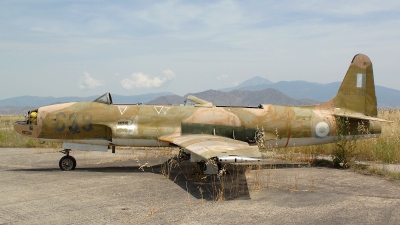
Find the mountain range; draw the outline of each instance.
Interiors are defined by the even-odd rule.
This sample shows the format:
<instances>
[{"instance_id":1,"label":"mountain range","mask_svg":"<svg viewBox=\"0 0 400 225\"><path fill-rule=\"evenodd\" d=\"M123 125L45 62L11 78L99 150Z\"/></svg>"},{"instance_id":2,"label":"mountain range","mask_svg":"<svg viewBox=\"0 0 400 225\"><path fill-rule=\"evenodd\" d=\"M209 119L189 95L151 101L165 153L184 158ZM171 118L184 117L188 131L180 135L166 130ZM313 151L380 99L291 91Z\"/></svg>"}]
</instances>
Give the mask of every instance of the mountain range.
<instances>
[{"instance_id":1,"label":"mountain range","mask_svg":"<svg viewBox=\"0 0 400 225\"><path fill-rule=\"evenodd\" d=\"M213 90L208 90L203 92L195 93L189 93L182 97L177 95L162 96L148 102L147 104L182 104L188 95L193 95L197 97L211 102L215 105L222 106L257 106L260 104L270 104L293 105L309 105L318 103L319 102L309 99L294 99L289 97L283 93L277 90L271 88L267 88L267 89L255 91L239 90L234 90L229 92L225 92Z\"/></svg>"},{"instance_id":2,"label":"mountain range","mask_svg":"<svg viewBox=\"0 0 400 225\"><path fill-rule=\"evenodd\" d=\"M32 107L36 107L53 104L58 103L68 102L83 101L90 101L94 100L100 96L78 97L48 97L26 96L20 96L18 97L8 98L0 101L0 107L9 106L27 107L28 106ZM174 94L170 92L162 92L160 93L154 93L138 95L130 96L124 96L120 95L112 94L113 102L118 104L122 104L124 103L129 104L144 103L154 99L160 96L169 95Z\"/></svg>"},{"instance_id":3,"label":"mountain range","mask_svg":"<svg viewBox=\"0 0 400 225\"><path fill-rule=\"evenodd\" d=\"M114 103L125 104L147 103L148 104L182 104L186 97L190 94L214 103L216 105L249 106L256 106L260 104L301 105L309 105L327 101L334 97L340 86L341 82L336 82L325 84L303 81L282 81L274 83L260 76L256 76L234 87L227 88L216 90L212 90L196 93L189 93L182 97L169 92L154 93L130 96L112 95ZM99 96L79 97L46 97L24 96L9 98L0 100L0 114L16 114L25 113L27 108L37 107L56 103L78 101L90 101L95 99ZM400 91L395 89L388 88L376 85L376 94L379 108L385 108L389 107L393 108L400 107Z\"/></svg>"},{"instance_id":4,"label":"mountain range","mask_svg":"<svg viewBox=\"0 0 400 225\"><path fill-rule=\"evenodd\" d=\"M23 114L32 109L33 108L52 104L59 103L69 102L84 101L93 101L100 96L78 97L48 97L26 96L20 96L18 97L8 98L0 101L0 114ZM174 93L166 92L159 93L154 93L131 96L113 95L112 94L113 102L118 104L130 104L145 103L154 99L160 96L171 95Z\"/></svg>"},{"instance_id":5,"label":"mountain range","mask_svg":"<svg viewBox=\"0 0 400 225\"><path fill-rule=\"evenodd\" d=\"M314 100L318 102L325 102L333 98L336 94L342 82L335 82L326 84L322 84L313 82L301 81L282 81L275 83L271 82L264 78L257 76L250 79L235 87L227 88L223 89L219 89L220 91L243 90L249 90L253 91L258 90L262 90L268 88L272 88L280 91L292 98L299 99L310 99ZM393 107L400 107L400 91L398 90L376 85L375 88L378 105L379 108ZM249 85L243 85L244 83Z\"/></svg>"}]
</instances>

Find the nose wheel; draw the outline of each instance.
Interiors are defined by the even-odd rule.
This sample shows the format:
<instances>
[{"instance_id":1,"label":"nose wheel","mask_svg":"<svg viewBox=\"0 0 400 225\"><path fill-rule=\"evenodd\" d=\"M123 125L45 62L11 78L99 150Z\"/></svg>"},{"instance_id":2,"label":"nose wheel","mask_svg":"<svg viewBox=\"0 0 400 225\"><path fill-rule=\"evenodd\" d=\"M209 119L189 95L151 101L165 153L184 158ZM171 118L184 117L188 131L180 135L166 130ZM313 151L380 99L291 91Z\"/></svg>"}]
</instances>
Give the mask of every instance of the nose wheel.
<instances>
[{"instance_id":1,"label":"nose wheel","mask_svg":"<svg viewBox=\"0 0 400 225\"><path fill-rule=\"evenodd\" d=\"M69 155L69 148L67 151L67 149L61 152L66 154L68 154L67 155L61 158L59 162L59 166L61 170L66 171L74 170L76 166L76 162L75 158Z\"/></svg>"}]
</instances>

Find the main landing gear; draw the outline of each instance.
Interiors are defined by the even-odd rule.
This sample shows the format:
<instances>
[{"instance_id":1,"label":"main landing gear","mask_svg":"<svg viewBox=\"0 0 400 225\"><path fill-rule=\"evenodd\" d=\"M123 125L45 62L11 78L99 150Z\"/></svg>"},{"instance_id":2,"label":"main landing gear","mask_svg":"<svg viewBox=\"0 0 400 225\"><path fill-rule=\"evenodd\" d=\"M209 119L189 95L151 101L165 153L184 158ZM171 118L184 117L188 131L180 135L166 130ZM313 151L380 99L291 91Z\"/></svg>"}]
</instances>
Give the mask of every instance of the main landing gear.
<instances>
[{"instance_id":1,"label":"main landing gear","mask_svg":"<svg viewBox=\"0 0 400 225\"><path fill-rule=\"evenodd\" d=\"M76 166L76 162L75 158L69 155L69 153L71 149L64 149L64 150L59 152L66 154L66 156L62 157L59 162L59 165L60 169L65 171L74 170Z\"/></svg>"},{"instance_id":2,"label":"main landing gear","mask_svg":"<svg viewBox=\"0 0 400 225\"><path fill-rule=\"evenodd\" d=\"M206 162L202 161L197 163L200 169L203 173L204 174L217 174L221 171L222 167L222 165L219 161L218 163L218 159L215 157L216 158L211 158Z\"/></svg>"}]
</instances>

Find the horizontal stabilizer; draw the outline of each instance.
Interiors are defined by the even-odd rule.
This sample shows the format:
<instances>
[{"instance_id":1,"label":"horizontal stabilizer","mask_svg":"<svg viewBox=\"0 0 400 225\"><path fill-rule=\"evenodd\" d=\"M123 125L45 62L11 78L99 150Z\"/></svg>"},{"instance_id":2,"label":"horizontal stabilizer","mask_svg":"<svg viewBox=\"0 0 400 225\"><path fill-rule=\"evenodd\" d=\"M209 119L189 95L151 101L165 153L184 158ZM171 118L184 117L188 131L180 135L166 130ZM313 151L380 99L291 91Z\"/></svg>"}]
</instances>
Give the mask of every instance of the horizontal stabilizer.
<instances>
[{"instance_id":1,"label":"horizontal stabilizer","mask_svg":"<svg viewBox=\"0 0 400 225\"><path fill-rule=\"evenodd\" d=\"M333 114L336 116L350 118L366 120L376 121L383 122L388 122L390 123L394 121L391 121L379 118L368 116L364 115L360 113L355 113L349 114L339 113L341 114L335 113L337 114Z\"/></svg>"}]
</instances>

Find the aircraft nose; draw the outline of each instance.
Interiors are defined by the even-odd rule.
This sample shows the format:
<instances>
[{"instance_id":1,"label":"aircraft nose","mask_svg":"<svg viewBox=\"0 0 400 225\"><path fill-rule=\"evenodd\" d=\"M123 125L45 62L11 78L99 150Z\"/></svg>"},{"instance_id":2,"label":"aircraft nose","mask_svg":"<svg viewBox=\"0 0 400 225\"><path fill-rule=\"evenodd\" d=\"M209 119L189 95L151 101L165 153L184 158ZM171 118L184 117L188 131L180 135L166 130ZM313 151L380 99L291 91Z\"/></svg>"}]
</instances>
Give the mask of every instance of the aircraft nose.
<instances>
[{"instance_id":1,"label":"aircraft nose","mask_svg":"<svg viewBox=\"0 0 400 225\"><path fill-rule=\"evenodd\" d=\"M14 130L18 133L25 136L30 136L32 135L32 131L30 129L29 124L25 121L17 121L13 123Z\"/></svg>"},{"instance_id":2,"label":"aircraft nose","mask_svg":"<svg viewBox=\"0 0 400 225\"><path fill-rule=\"evenodd\" d=\"M28 115L24 121L15 121L13 124L14 130L18 133L25 136L36 138L38 134L37 130L38 114L38 110L33 110L28 112Z\"/></svg>"}]
</instances>

